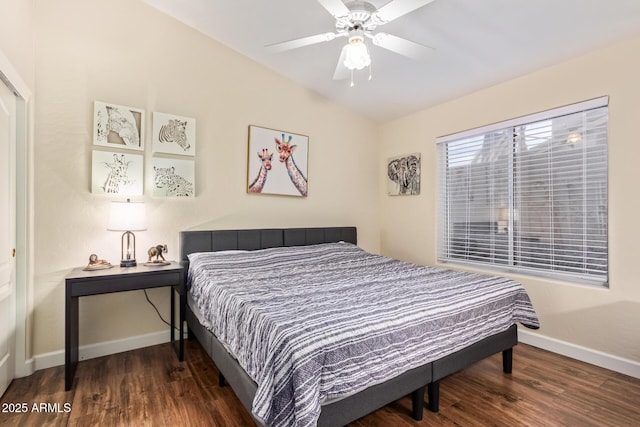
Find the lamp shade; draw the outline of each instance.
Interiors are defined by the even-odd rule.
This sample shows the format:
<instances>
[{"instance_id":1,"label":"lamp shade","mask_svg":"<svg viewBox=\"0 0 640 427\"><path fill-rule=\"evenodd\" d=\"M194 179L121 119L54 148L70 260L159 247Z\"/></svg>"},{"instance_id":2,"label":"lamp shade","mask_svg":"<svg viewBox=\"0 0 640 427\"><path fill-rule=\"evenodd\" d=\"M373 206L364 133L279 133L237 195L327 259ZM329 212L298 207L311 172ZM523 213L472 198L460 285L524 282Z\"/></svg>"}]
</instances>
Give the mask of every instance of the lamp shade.
<instances>
[{"instance_id":1,"label":"lamp shade","mask_svg":"<svg viewBox=\"0 0 640 427\"><path fill-rule=\"evenodd\" d=\"M352 37L346 47L344 63L345 67L350 70L354 70L355 69L360 70L371 64L371 59L369 55L368 50L364 42L364 39L360 37Z\"/></svg>"},{"instance_id":2,"label":"lamp shade","mask_svg":"<svg viewBox=\"0 0 640 427\"><path fill-rule=\"evenodd\" d=\"M107 229L113 231L139 231L146 230L147 226L146 219L146 208L143 202L132 202L128 199L126 202L112 201L111 206L110 217Z\"/></svg>"}]
</instances>

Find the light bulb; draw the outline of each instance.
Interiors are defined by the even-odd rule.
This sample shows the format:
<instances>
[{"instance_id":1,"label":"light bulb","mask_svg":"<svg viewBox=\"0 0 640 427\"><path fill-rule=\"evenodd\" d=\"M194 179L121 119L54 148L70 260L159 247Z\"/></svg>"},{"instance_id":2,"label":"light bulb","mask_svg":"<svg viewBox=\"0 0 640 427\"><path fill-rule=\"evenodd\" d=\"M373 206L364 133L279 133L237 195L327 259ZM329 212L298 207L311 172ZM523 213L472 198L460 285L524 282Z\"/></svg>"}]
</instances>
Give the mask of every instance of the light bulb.
<instances>
[{"instance_id":1,"label":"light bulb","mask_svg":"<svg viewBox=\"0 0 640 427\"><path fill-rule=\"evenodd\" d=\"M355 36L350 39L346 51L344 63L345 67L351 70L355 69L360 70L372 63L366 46L362 37Z\"/></svg>"}]
</instances>

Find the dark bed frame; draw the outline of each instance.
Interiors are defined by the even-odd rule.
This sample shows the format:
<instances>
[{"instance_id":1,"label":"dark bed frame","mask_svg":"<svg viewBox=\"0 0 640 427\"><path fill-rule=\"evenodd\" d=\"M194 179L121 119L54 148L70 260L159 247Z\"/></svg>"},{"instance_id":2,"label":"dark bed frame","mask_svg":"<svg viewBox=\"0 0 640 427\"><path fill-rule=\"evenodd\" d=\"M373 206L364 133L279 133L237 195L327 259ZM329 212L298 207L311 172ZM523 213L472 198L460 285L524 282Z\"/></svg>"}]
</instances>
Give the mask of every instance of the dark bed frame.
<instances>
[{"instance_id":1,"label":"dark bed frame","mask_svg":"<svg viewBox=\"0 0 640 427\"><path fill-rule=\"evenodd\" d=\"M428 390L428 408L437 413L439 406L439 380L500 351L503 355L503 372L512 373L512 347L517 344L517 327L513 324L508 330L486 338L452 354L404 373L383 383L373 386L347 398L323 405L317 426L339 426L347 424L407 395L412 394L412 418L421 421L424 405L425 386ZM209 252L227 250L256 250L277 247L300 246L343 241L357 244L357 231L355 227L316 227L308 228L190 231L180 232L180 263L188 269L188 254L196 252ZM241 402L250 413L257 388L256 384L211 332L201 325L194 313L187 305L186 316L189 333L197 338L220 372L220 386L228 382Z\"/></svg>"}]
</instances>

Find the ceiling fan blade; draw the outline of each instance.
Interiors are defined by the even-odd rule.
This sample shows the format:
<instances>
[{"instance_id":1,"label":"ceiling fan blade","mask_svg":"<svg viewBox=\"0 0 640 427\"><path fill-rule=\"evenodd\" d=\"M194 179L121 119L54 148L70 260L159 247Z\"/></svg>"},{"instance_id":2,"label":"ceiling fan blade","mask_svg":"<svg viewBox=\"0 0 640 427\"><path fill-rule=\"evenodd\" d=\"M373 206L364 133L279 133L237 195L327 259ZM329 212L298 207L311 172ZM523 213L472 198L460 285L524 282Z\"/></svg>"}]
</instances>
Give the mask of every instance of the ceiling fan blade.
<instances>
[{"instance_id":1,"label":"ceiling fan blade","mask_svg":"<svg viewBox=\"0 0 640 427\"><path fill-rule=\"evenodd\" d=\"M292 40L269 45L265 47L268 53L277 53L310 45L333 40L337 35L337 34L330 32L327 33L319 34L296 39Z\"/></svg>"},{"instance_id":2,"label":"ceiling fan blade","mask_svg":"<svg viewBox=\"0 0 640 427\"><path fill-rule=\"evenodd\" d=\"M426 5L432 2L434 0L393 0L379 9L373 14L382 24L387 23Z\"/></svg>"},{"instance_id":3,"label":"ceiling fan blade","mask_svg":"<svg viewBox=\"0 0 640 427\"><path fill-rule=\"evenodd\" d=\"M374 45L381 47L413 59L419 60L424 58L428 53L435 49L434 48L427 46L387 33L378 33L371 37Z\"/></svg>"},{"instance_id":4,"label":"ceiling fan blade","mask_svg":"<svg viewBox=\"0 0 640 427\"><path fill-rule=\"evenodd\" d=\"M349 14L349 10L341 0L318 0L319 3L333 16L337 19L345 17Z\"/></svg>"},{"instance_id":5,"label":"ceiling fan blade","mask_svg":"<svg viewBox=\"0 0 640 427\"><path fill-rule=\"evenodd\" d=\"M347 46L344 46L342 50L339 58L337 63L333 78L335 80L343 80L349 78L350 74L349 70L348 70L344 64L344 62L346 55Z\"/></svg>"}]
</instances>

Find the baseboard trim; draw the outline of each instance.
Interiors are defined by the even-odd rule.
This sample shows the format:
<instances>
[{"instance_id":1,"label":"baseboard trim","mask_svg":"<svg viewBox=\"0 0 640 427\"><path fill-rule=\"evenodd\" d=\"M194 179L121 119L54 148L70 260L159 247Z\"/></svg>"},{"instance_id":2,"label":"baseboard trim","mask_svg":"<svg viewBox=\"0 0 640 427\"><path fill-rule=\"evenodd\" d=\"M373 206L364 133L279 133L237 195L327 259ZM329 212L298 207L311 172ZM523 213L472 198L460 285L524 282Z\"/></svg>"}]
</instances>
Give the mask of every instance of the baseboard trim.
<instances>
[{"instance_id":1,"label":"baseboard trim","mask_svg":"<svg viewBox=\"0 0 640 427\"><path fill-rule=\"evenodd\" d=\"M129 337L122 339L80 346L79 349L79 360L85 360L136 349L169 342L169 334L167 330L153 333ZM39 370L57 366L64 365L65 357L65 352L63 350L41 354L34 356L34 366L35 370Z\"/></svg>"},{"instance_id":2,"label":"baseboard trim","mask_svg":"<svg viewBox=\"0 0 640 427\"><path fill-rule=\"evenodd\" d=\"M17 364L16 367L15 377L17 378L29 376L35 372L35 360L36 359L33 358L25 360L23 364Z\"/></svg>"},{"instance_id":3,"label":"baseboard trim","mask_svg":"<svg viewBox=\"0 0 640 427\"><path fill-rule=\"evenodd\" d=\"M640 362L635 361L599 351L521 329L518 332L520 342L585 362L640 379ZM168 342L167 330L153 333L129 337L122 339L86 345L79 348L79 359L84 360L136 349ZM64 365L64 350L36 355L33 359L29 359L28 368L24 370L27 375L37 370Z\"/></svg>"},{"instance_id":4,"label":"baseboard trim","mask_svg":"<svg viewBox=\"0 0 640 427\"><path fill-rule=\"evenodd\" d=\"M604 368L640 379L640 362L624 358L567 342L521 329L519 329L518 336L520 342L559 354Z\"/></svg>"}]
</instances>

